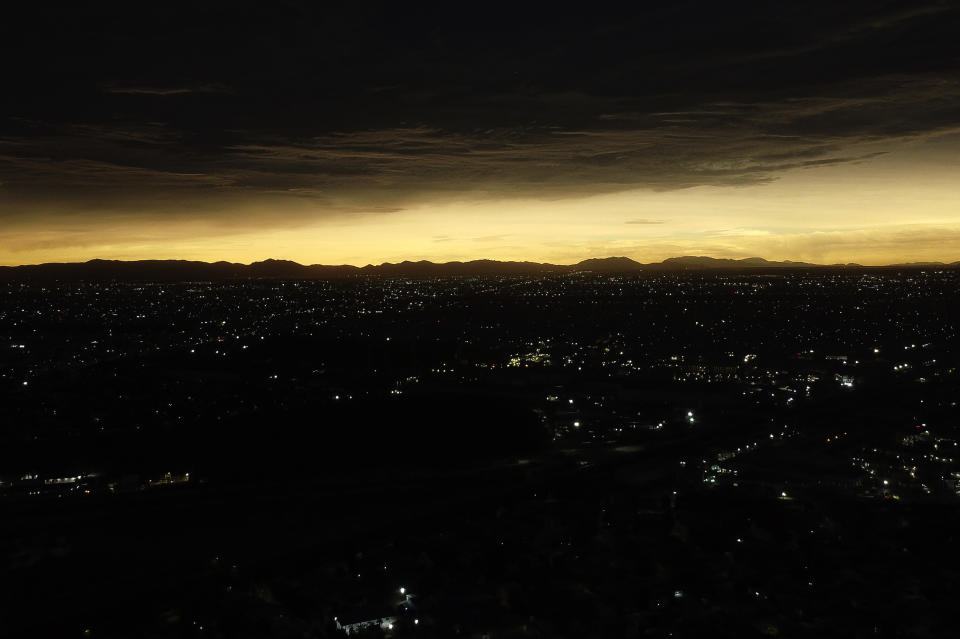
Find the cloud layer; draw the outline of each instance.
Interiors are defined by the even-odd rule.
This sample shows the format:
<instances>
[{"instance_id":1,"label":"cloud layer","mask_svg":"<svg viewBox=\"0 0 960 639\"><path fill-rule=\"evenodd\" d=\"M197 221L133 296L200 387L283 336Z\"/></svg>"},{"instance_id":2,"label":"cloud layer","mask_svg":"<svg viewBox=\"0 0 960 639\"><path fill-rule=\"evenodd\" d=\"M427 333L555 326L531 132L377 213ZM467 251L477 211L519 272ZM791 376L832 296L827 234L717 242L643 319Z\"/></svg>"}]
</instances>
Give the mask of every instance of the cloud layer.
<instances>
[{"instance_id":1,"label":"cloud layer","mask_svg":"<svg viewBox=\"0 0 960 639\"><path fill-rule=\"evenodd\" d=\"M583 200L632 191L671 192L701 188L754 189L755 226L803 227L804 219L785 219L769 186L789 175L812 175L827 183L851 166L873 166L908 183L924 157L937 159L936 170L949 170L960 126L960 78L956 70L960 10L950 3L859 2L772 6L767 3L666 3L622 13L551 15L521 8L510 15L425 12L392 5L367 9L328 9L303 1L270 8L243 2L215 6L158 6L136 21L120 7L74 8L47 17L15 13L0 32L10 57L30 50L30 60L12 71L0 116L0 221L10 232L0 239L0 261L49 241L51 232L66 238L113 232L119 247L127 236L165 238L172 251L178 237L324 227L333 234L352 224L375 235L370 219L391 226L413 218L444 246L468 252L489 247L461 238L510 235L471 220L470 206L452 207L451 203ZM684 220L646 211L602 212L610 235L637 227L678 234ZM900 224L922 223L930 202L918 213L904 209ZM534 224L561 224L538 207ZM855 228L871 228L855 210ZM447 217L427 222L429 209ZM719 217L709 227L729 225Z\"/></svg>"}]
</instances>

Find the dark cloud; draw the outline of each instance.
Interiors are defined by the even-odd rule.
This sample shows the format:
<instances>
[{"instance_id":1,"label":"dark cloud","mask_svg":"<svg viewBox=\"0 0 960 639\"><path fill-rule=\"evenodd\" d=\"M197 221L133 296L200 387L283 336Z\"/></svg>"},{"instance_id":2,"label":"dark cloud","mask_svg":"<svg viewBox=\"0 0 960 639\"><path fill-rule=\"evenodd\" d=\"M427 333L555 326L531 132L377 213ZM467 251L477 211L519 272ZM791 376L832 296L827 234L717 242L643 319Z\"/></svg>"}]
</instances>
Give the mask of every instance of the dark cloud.
<instances>
[{"instance_id":1,"label":"dark cloud","mask_svg":"<svg viewBox=\"0 0 960 639\"><path fill-rule=\"evenodd\" d=\"M198 85L190 87L174 87L118 86L108 87L104 89L106 93L140 95L145 95L166 96L199 93L225 93L229 91L223 86L211 85Z\"/></svg>"},{"instance_id":2,"label":"dark cloud","mask_svg":"<svg viewBox=\"0 0 960 639\"><path fill-rule=\"evenodd\" d=\"M0 180L7 203L60 199L92 211L140 201L146 210L159 200L188 202L256 197L309 199L338 211L394 212L422 199L515 195L554 198L642 187L667 191L701 185L736 186L767 183L785 171L862 161L881 151L856 148L960 128L960 80L956 73L960 10L947 2L697 3L680 1L613 11L545 12L523 5L504 15L491 8L471 14L462 8L414 9L404 3L348 9L308 2L151 5L136 19L125 5L79 6L34 14L28 6L6 16L0 39L21 64L10 72L0 113Z\"/></svg>"},{"instance_id":3,"label":"dark cloud","mask_svg":"<svg viewBox=\"0 0 960 639\"><path fill-rule=\"evenodd\" d=\"M188 88L160 88L138 87L114 87L106 89L107 93L128 94L159 95L159 96L185 94L194 92Z\"/></svg>"}]
</instances>

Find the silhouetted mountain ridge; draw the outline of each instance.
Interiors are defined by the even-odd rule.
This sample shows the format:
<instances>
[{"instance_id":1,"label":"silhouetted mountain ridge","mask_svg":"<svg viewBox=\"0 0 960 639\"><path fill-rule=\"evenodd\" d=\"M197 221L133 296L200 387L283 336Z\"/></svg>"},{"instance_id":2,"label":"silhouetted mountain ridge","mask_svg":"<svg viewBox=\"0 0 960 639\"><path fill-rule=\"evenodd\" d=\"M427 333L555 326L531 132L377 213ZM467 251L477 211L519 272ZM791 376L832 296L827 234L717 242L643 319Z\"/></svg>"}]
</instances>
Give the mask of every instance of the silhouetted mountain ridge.
<instances>
[{"instance_id":1,"label":"silhouetted mountain ridge","mask_svg":"<svg viewBox=\"0 0 960 639\"><path fill-rule=\"evenodd\" d=\"M872 268L958 268L960 262L911 262L880 267L865 267L856 263L824 265L786 260L772 261L757 257L737 259L690 256L668 258L660 262L642 263L623 256L602 258L588 258L570 266L526 261L501 261L485 259L436 263L424 260L418 261L387 262L359 267L351 265L304 265L290 260L268 259L247 264L222 261L210 262L182 260L147 260L129 261L94 259L86 262L45 264L0 267L0 280L123 280L177 281L261 278L292 279L317 279L369 275L422 277L469 276L584 272L615 273L671 271L814 269L830 268L849 269Z\"/></svg>"},{"instance_id":2,"label":"silhouetted mountain ridge","mask_svg":"<svg viewBox=\"0 0 960 639\"><path fill-rule=\"evenodd\" d=\"M758 257L752 257L740 259L718 258L703 256L685 256L665 259L661 264L673 266L680 269L702 269L758 267L769 268L806 268L824 266L805 262L796 262L788 260L782 261L771 261Z\"/></svg>"}]
</instances>

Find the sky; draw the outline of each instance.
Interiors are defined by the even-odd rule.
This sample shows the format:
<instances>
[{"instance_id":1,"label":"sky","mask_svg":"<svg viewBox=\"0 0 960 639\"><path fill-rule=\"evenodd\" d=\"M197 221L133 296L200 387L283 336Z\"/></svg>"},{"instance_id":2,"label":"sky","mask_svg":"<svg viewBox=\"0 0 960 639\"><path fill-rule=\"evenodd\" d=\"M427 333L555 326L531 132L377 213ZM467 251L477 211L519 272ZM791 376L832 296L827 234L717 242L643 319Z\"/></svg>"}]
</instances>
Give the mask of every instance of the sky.
<instances>
[{"instance_id":1,"label":"sky","mask_svg":"<svg viewBox=\"0 0 960 639\"><path fill-rule=\"evenodd\" d=\"M573 263L590 257L627 256L645 263L681 255L872 264L960 259L960 6L954 2L661 2L606 9L594 3L566 13L553 4L377 4L341 8L296 1L236 2L103 3L62 8L38 2L9 11L0 25L0 51L7 62L0 105L0 265L94 259L294 260L306 264L365 264L385 261L503 259Z\"/></svg>"}]
</instances>

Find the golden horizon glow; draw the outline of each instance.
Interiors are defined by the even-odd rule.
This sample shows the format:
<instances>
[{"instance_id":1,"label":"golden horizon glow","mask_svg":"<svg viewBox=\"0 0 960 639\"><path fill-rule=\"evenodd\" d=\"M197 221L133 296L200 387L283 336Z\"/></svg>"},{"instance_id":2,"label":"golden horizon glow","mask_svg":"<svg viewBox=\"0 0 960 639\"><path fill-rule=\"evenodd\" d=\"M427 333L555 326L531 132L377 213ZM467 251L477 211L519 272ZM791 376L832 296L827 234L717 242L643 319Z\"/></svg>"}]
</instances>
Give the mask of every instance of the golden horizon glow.
<instances>
[{"instance_id":1,"label":"golden horizon glow","mask_svg":"<svg viewBox=\"0 0 960 639\"><path fill-rule=\"evenodd\" d=\"M705 255L721 258L761 257L778 260L877 265L914 261L960 261L960 191L956 184L960 161L946 153L952 145L902 144L898 151L864 161L787 171L770 183L738 187L706 186L660 191L636 188L610 193L548 198L498 196L490 193L439 196L429 192L409 197L400 210L313 204L308 198L253 196L236 206L202 201L152 205L150 211L122 210L100 215L76 215L67 202L56 206L22 204L28 213L10 221L0 240L0 264L9 265L112 259L181 259L248 263L269 258L293 260L303 264L364 264L424 259L438 262L479 259L520 260L568 264L592 257L625 256L645 263L683 255Z\"/></svg>"}]
</instances>

